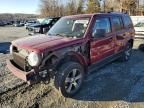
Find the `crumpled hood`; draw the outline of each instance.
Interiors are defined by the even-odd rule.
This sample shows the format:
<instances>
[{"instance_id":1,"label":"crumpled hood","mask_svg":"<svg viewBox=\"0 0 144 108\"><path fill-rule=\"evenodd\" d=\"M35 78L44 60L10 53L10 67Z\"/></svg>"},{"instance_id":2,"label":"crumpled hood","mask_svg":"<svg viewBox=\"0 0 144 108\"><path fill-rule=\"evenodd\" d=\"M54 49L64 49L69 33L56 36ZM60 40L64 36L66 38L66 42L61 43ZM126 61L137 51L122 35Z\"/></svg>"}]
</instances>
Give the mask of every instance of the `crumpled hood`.
<instances>
[{"instance_id":1,"label":"crumpled hood","mask_svg":"<svg viewBox=\"0 0 144 108\"><path fill-rule=\"evenodd\" d=\"M13 45L17 47L26 49L32 51L36 51L40 52L44 50L54 50L59 48L62 47L67 46L65 45L71 41L76 40L73 38L69 38L57 36L49 36L45 35L41 34L43 35L39 35L27 37L19 39L16 40L12 42Z\"/></svg>"}]
</instances>

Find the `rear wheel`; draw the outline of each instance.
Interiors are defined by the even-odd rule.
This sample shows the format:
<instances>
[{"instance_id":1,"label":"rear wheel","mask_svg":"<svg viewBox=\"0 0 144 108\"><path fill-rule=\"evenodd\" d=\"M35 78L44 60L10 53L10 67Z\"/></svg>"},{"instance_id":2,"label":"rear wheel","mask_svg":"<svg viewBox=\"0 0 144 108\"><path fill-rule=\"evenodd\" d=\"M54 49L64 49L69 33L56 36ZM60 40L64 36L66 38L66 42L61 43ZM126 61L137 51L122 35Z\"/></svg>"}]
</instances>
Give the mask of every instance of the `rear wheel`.
<instances>
[{"instance_id":1,"label":"rear wheel","mask_svg":"<svg viewBox=\"0 0 144 108\"><path fill-rule=\"evenodd\" d=\"M132 52L132 47L131 43L128 43L125 49L125 50L122 55L120 59L122 61L128 61L130 59Z\"/></svg>"},{"instance_id":2,"label":"rear wheel","mask_svg":"<svg viewBox=\"0 0 144 108\"><path fill-rule=\"evenodd\" d=\"M67 63L66 63L60 67L59 71L56 76L55 79L55 81L59 87L61 92L63 95L63 96L67 97L71 97L77 93L80 89L82 85L84 78L84 70L82 66L78 63L73 62L69 62Z\"/></svg>"}]
</instances>

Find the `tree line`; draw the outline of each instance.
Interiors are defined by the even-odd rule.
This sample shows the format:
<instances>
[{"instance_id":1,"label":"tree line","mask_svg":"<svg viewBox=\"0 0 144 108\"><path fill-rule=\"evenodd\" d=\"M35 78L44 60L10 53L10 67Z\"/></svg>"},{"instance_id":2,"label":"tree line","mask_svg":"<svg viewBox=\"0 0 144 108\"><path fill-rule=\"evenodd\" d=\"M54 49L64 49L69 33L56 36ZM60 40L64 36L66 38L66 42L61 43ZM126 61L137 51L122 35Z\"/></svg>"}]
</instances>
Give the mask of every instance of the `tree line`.
<instances>
[{"instance_id":1,"label":"tree line","mask_svg":"<svg viewBox=\"0 0 144 108\"><path fill-rule=\"evenodd\" d=\"M62 0L41 0L40 6L39 10L40 8L41 17L54 16L60 16L71 15L87 13L107 12L111 11L122 12L126 12L130 14L131 15L140 15L144 14L144 10L144 6L139 4L139 0L70 0L64 3L62 3ZM142 6L143 8L141 8Z\"/></svg>"},{"instance_id":2,"label":"tree line","mask_svg":"<svg viewBox=\"0 0 144 108\"><path fill-rule=\"evenodd\" d=\"M0 14L0 21L14 21L21 20L19 21L24 20L34 19L38 17L37 15L31 14L15 14L3 13L5 14Z\"/></svg>"},{"instance_id":3,"label":"tree line","mask_svg":"<svg viewBox=\"0 0 144 108\"><path fill-rule=\"evenodd\" d=\"M113 11L118 12L126 12L130 15L144 15L144 4L141 3L141 1L144 1L144 0L68 0L65 2L61 2L65 0L40 0L39 10L40 12L40 16L39 15L27 14L0 14L0 20L6 20L4 21L15 20L22 20L31 19L39 17L58 16L63 16L70 15L90 13L105 12Z\"/></svg>"}]
</instances>

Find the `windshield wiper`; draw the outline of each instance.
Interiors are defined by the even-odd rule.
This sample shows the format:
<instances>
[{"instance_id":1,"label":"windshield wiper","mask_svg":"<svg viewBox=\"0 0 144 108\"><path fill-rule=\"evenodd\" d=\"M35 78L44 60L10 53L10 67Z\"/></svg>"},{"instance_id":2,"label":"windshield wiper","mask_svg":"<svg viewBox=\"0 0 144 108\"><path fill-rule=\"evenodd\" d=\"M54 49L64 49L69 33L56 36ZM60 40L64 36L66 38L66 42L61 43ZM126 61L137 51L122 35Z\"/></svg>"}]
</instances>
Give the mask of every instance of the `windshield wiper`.
<instances>
[{"instance_id":1,"label":"windshield wiper","mask_svg":"<svg viewBox=\"0 0 144 108\"><path fill-rule=\"evenodd\" d=\"M68 37L73 38L77 36L73 36L66 34L62 34L59 33L55 34L47 34L51 36L55 36Z\"/></svg>"},{"instance_id":2,"label":"windshield wiper","mask_svg":"<svg viewBox=\"0 0 144 108\"><path fill-rule=\"evenodd\" d=\"M54 34L47 33L47 35L52 36Z\"/></svg>"},{"instance_id":3,"label":"windshield wiper","mask_svg":"<svg viewBox=\"0 0 144 108\"><path fill-rule=\"evenodd\" d=\"M65 35L61 34L57 33L59 34L55 34L55 36L63 36Z\"/></svg>"},{"instance_id":4,"label":"windshield wiper","mask_svg":"<svg viewBox=\"0 0 144 108\"><path fill-rule=\"evenodd\" d=\"M50 33L47 35L52 36L65 36L62 34L52 34Z\"/></svg>"}]
</instances>

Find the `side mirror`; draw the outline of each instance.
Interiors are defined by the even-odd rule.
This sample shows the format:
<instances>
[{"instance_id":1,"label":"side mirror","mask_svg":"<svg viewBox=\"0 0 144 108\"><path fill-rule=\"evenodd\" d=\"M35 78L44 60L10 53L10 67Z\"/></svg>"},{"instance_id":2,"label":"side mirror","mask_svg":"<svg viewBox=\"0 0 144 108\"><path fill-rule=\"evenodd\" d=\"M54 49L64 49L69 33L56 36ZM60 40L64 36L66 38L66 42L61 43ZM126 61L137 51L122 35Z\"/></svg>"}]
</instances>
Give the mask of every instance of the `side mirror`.
<instances>
[{"instance_id":1,"label":"side mirror","mask_svg":"<svg viewBox=\"0 0 144 108\"><path fill-rule=\"evenodd\" d=\"M96 38L97 36L97 38L101 37L105 37L106 33L106 30L104 29L97 29L92 33L92 37Z\"/></svg>"}]
</instances>

